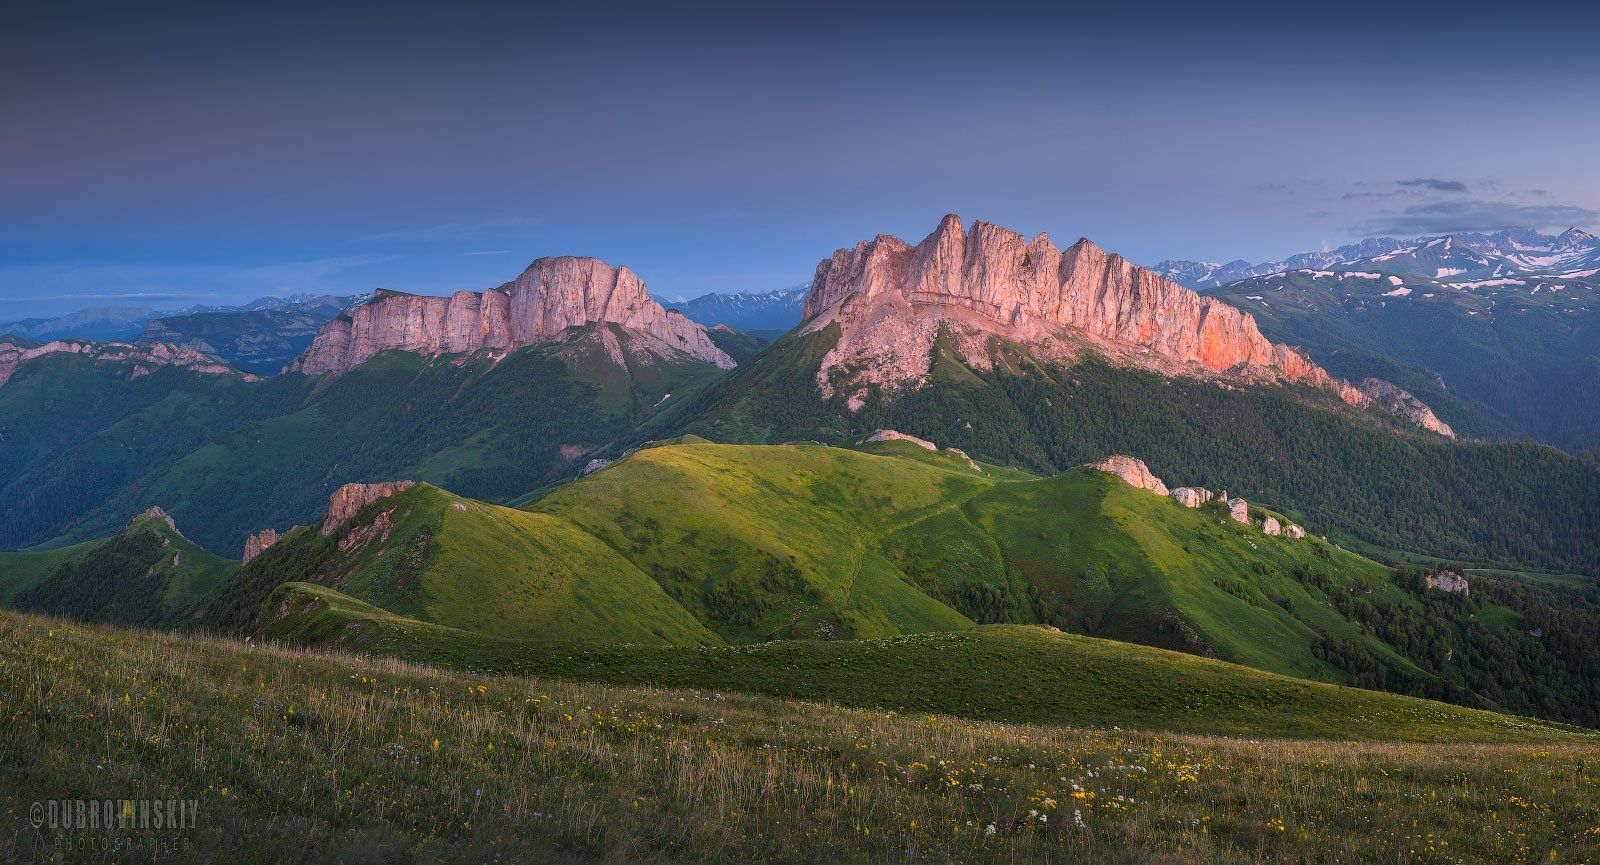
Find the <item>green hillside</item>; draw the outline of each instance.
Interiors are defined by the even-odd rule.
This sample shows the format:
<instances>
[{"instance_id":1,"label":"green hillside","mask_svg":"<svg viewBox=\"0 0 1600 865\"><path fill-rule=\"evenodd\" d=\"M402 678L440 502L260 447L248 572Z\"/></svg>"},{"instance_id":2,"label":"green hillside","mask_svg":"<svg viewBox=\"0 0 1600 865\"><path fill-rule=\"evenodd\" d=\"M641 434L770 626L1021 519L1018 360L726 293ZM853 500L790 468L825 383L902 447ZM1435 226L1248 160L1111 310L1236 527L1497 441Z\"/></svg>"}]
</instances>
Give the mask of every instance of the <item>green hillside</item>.
<instances>
[{"instance_id":1,"label":"green hillside","mask_svg":"<svg viewBox=\"0 0 1600 865\"><path fill-rule=\"evenodd\" d=\"M128 515L163 501L155 499L106 504L153 469L186 455L223 432L284 411L292 411L310 391L308 380L296 376L249 383L238 377L196 373L173 367L154 367L137 376L133 364L59 352L25 362L0 389L0 550L29 546L53 538L87 511L100 510L101 517L75 534L74 541L106 536L118 530ZM197 514L177 510L184 525L204 537Z\"/></svg>"},{"instance_id":2,"label":"green hillside","mask_svg":"<svg viewBox=\"0 0 1600 865\"><path fill-rule=\"evenodd\" d=\"M198 821L192 831L36 832L22 819L0 830L0 856L25 861L99 862L108 844L137 861L854 862L920 861L1242 865L1276 861L1394 862L1397 851L1418 850L1416 862L1592 862L1599 813L1592 790L1600 749L1590 736L1435 704L1294 682L1166 652L1017 628L863 643L668 650L704 658L680 676L763 684L758 668L777 677L768 688L846 695L862 683L907 706L934 702L923 693L994 706L1013 690L1039 713L1102 723L1128 716L1138 727L1080 729L863 709L717 690L621 687L430 668L0 613L0 753L26 756L9 766L5 788L18 802L107 795L198 798ZM1334 740L1238 739L1143 730L1142 717L1260 732L1305 722L1341 734ZM1396 743L1345 738L1344 732L1377 738L1443 738L1460 744ZM583 671L594 672L602 653L584 652ZM958 695L944 672L969 686Z\"/></svg>"},{"instance_id":3,"label":"green hillside","mask_svg":"<svg viewBox=\"0 0 1600 865\"><path fill-rule=\"evenodd\" d=\"M0 553L0 602L11 607L87 621L154 627L174 626L197 600L213 589L237 568L237 563L212 554L185 538L158 509L134 517L121 532L111 537L46 552Z\"/></svg>"},{"instance_id":4,"label":"green hillside","mask_svg":"<svg viewBox=\"0 0 1600 865\"><path fill-rule=\"evenodd\" d=\"M490 637L544 640L559 642L633 642L659 644L696 644L718 641L646 576L613 550L561 520L460 498L425 484L374 502L326 536L317 525L296 529L243 568L195 613L195 619L214 629L245 630L253 626L268 592L290 579L327 585L396 615Z\"/></svg>"},{"instance_id":5,"label":"green hillside","mask_svg":"<svg viewBox=\"0 0 1600 865\"><path fill-rule=\"evenodd\" d=\"M266 411L251 409L237 425L161 459L143 461L145 473L128 483L100 490L104 500L67 524L67 541L106 533L126 513L161 502L196 539L217 550L238 551L247 535L264 527L284 528L316 518L332 490L346 482L403 477L436 483L483 499L509 499L566 473L585 452L625 432L670 393L716 373L716 367L697 361L669 362L635 347L625 331L615 329L622 363L613 360L593 326L570 334L565 342L526 347L497 361L488 355L426 357L401 351L386 351L337 379L309 379L297 373L277 377L259 386L297 392L302 398ZM93 487L96 475L79 473L79 482Z\"/></svg>"},{"instance_id":6,"label":"green hillside","mask_svg":"<svg viewBox=\"0 0 1600 865\"><path fill-rule=\"evenodd\" d=\"M1041 479L897 441L868 446L876 453L817 445L745 446L684 443L647 448L512 511L422 486L375 504L327 538L313 528L291 534L215 591L192 616L196 626L233 633L262 632L300 644L368 648L378 626L419 625L430 639L662 645L749 644L782 639L868 639L968 629L974 623L1048 624L1069 632L1175 649L1302 678L1342 683L1580 722L1599 723L1600 589L1475 576L1471 596L1429 589L1420 570L1393 570L1314 537L1290 539L1231 521L1218 503L1194 509L1087 468ZM268 598L290 582L332 588L336 593Z\"/></svg>"},{"instance_id":7,"label":"green hillside","mask_svg":"<svg viewBox=\"0 0 1600 865\"><path fill-rule=\"evenodd\" d=\"M876 428L896 429L966 451L976 458L1050 474L1114 453L1138 454L1156 474L1194 485L1241 490L1293 512L1337 541L1356 537L1375 546L1485 565L1600 574L1600 469L1548 446L1525 443L1442 442L1399 432L1380 417L1350 411L1315 390L1280 387L1219 387L1216 383L1115 366L1089 355L1072 365L1035 361L1024 347L997 345L994 369L974 371L945 357L925 386L890 399L875 395L858 413L819 395L814 379L819 360L839 338L835 329L783 338L727 375L684 397L645 425L639 436L660 438L687 432L719 441L765 443L812 439L836 444Z\"/></svg>"}]
</instances>

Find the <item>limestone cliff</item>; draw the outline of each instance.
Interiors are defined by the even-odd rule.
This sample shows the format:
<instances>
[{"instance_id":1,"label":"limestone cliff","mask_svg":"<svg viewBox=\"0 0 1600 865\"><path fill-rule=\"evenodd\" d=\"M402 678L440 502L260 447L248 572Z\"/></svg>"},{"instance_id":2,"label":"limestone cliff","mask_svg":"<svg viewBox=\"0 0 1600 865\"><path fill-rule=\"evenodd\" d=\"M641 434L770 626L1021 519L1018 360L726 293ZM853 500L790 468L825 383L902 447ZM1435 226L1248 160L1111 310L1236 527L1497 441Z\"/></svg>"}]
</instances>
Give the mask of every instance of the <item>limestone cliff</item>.
<instances>
[{"instance_id":1,"label":"limestone cliff","mask_svg":"<svg viewBox=\"0 0 1600 865\"><path fill-rule=\"evenodd\" d=\"M1165 371L1228 375L1256 380L1303 382L1328 389L1353 406L1368 404L1368 396L1329 375L1294 348L1271 343L1260 333L1251 314L1196 293L1083 240L1061 251L1044 233L1030 240L999 226L977 221L968 232L953 214L917 246L886 234L839 251L819 264L804 309L808 331L839 324L841 341L823 360L816 380L825 395L833 395L835 369L846 370L851 405L858 408L866 388L876 383L888 390L920 384L931 368L935 342L942 333L955 341L964 360L980 369L991 366L987 345L991 335L1034 346L1045 356L1069 356L1084 346Z\"/></svg>"},{"instance_id":2,"label":"limestone cliff","mask_svg":"<svg viewBox=\"0 0 1600 865\"><path fill-rule=\"evenodd\" d=\"M712 342L703 327L674 311L666 311L650 297L642 281L631 270L586 257L544 258L534 261L516 280L481 293L462 291L448 297L418 296L380 289L370 301L344 313L321 328L308 351L287 367L310 375L345 372L387 348L430 354L471 352L483 349L509 350L560 339L566 329L593 323L616 323L640 335L664 357L680 353L729 369L735 362Z\"/></svg>"},{"instance_id":3,"label":"limestone cliff","mask_svg":"<svg viewBox=\"0 0 1600 865\"><path fill-rule=\"evenodd\" d=\"M0 386L4 385L24 363L45 356L59 354L81 355L96 360L130 364L129 379L150 374L155 367L177 367L204 374L239 375L248 380L257 380L256 376L240 372L200 352L163 343L133 344L66 339L29 347L13 342L0 340Z\"/></svg>"}]
</instances>

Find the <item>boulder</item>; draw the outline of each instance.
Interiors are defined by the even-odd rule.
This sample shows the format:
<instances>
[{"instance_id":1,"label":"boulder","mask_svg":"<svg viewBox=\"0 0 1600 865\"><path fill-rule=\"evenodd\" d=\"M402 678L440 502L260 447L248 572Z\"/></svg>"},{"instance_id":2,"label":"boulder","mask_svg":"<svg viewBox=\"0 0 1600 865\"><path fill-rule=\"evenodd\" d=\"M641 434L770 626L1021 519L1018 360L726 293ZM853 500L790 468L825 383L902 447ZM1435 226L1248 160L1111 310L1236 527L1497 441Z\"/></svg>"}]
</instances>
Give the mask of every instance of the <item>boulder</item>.
<instances>
[{"instance_id":1,"label":"boulder","mask_svg":"<svg viewBox=\"0 0 1600 865\"><path fill-rule=\"evenodd\" d=\"M1112 455L1096 463L1086 464L1089 468L1116 475L1132 486L1143 489L1165 496L1169 494L1168 489L1162 481L1151 473L1145 463L1138 459L1127 455Z\"/></svg>"},{"instance_id":2,"label":"boulder","mask_svg":"<svg viewBox=\"0 0 1600 865\"><path fill-rule=\"evenodd\" d=\"M1263 533L1267 535L1282 535L1282 527L1278 520L1271 516L1267 516L1263 518L1262 529Z\"/></svg>"},{"instance_id":3,"label":"boulder","mask_svg":"<svg viewBox=\"0 0 1600 865\"><path fill-rule=\"evenodd\" d=\"M931 451L938 450L937 446L933 443L924 439L892 430L880 429L875 431L865 439L865 443L870 443L890 441L905 441Z\"/></svg>"},{"instance_id":4,"label":"boulder","mask_svg":"<svg viewBox=\"0 0 1600 865\"><path fill-rule=\"evenodd\" d=\"M1464 595L1469 595L1469 588L1467 580L1463 575L1450 571L1441 571L1427 577L1426 581L1429 588L1450 593L1458 593Z\"/></svg>"},{"instance_id":5,"label":"boulder","mask_svg":"<svg viewBox=\"0 0 1600 865\"><path fill-rule=\"evenodd\" d=\"M1248 506L1247 502L1241 498L1233 498L1228 501L1229 513L1230 517L1235 521L1242 524L1246 524L1250 523Z\"/></svg>"},{"instance_id":6,"label":"boulder","mask_svg":"<svg viewBox=\"0 0 1600 865\"><path fill-rule=\"evenodd\" d=\"M1196 508L1212 500L1214 494L1209 490L1202 488L1178 487L1171 490L1170 495L1177 501L1187 507Z\"/></svg>"},{"instance_id":7,"label":"boulder","mask_svg":"<svg viewBox=\"0 0 1600 865\"><path fill-rule=\"evenodd\" d=\"M1295 524L1286 524L1283 529L1284 536L1295 539L1303 539L1306 535L1305 529Z\"/></svg>"}]
</instances>

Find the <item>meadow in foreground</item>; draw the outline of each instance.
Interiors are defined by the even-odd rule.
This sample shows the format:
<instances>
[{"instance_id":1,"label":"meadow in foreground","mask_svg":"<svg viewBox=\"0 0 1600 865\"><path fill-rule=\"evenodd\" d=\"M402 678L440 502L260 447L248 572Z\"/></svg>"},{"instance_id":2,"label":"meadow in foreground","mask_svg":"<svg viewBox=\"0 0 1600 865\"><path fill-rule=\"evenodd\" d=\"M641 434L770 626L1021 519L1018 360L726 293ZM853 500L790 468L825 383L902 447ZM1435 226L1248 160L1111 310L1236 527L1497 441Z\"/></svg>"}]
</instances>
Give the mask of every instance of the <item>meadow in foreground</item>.
<instances>
[{"instance_id":1,"label":"meadow in foreground","mask_svg":"<svg viewBox=\"0 0 1600 865\"><path fill-rule=\"evenodd\" d=\"M311 655L224 641L83 626L5 612L0 615L0 856L16 861L697 861L1061 861L1097 863L1382 862L1600 863L1600 746L1593 743L1513 745L1263 741L992 723L932 715L903 715L728 693L594 685L449 672L360 657ZM63 797L198 798L197 828L180 832L38 832L28 826L30 802Z\"/></svg>"}]
</instances>

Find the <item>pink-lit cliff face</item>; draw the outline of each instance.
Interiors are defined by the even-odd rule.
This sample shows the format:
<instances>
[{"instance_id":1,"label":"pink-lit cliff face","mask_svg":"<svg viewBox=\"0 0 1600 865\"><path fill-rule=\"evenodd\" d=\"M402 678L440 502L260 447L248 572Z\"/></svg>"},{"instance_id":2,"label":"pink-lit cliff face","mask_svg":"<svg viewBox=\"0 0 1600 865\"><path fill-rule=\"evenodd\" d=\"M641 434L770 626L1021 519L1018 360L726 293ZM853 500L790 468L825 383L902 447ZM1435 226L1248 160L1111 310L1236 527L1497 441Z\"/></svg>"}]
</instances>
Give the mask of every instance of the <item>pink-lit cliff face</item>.
<instances>
[{"instance_id":1,"label":"pink-lit cliff face","mask_svg":"<svg viewBox=\"0 0 1600 865\"><path fill-rule=\"evenodd\" d=\"M850 368L857 384L879 384L892 388L919 381L930 370L933 346L941 330L957 341L968 363L989 365L984 343L990 334L1062 355L1087 344L1137 359L1147 357L1165 367L1193 366L1196 372L1283 381L1303 381L1332 389L1350 404L1366 404L1365 395L1336 380L1292 348L1271 343L1259 331L1249 313L1200 295L1083 240L1060 251L1044 233L1030 240L999 226L977 221L968 232L952 214L917 246L887 235L840 250L819 265L803 311L812 330L838 322L842 341L824 360L818 383L829 393L832 369Z\"/></svg>"},{"instance_id":2,"label":"pink-lit cliff face","mask_svg":"<svg viewBox=\"0 0 1600 865\"><path fill-rule=\"evenodd\" d=\"M612 323L642 334L664 352L676 351L723 368L733 367L733 360L713 344L703 327L676 313L665 310L650 297L642 281L630 270L587 257L560 257L536 259L516 280L482 293L458 292L448 298L410 295L380 291L373 300L324 325L309 349L289 367L310 375L345 372L385 349L398 349L427 354L460 353L487 349L508 350L559 339L567 329L593 323Z\"/></svg>"}]
</instances>

